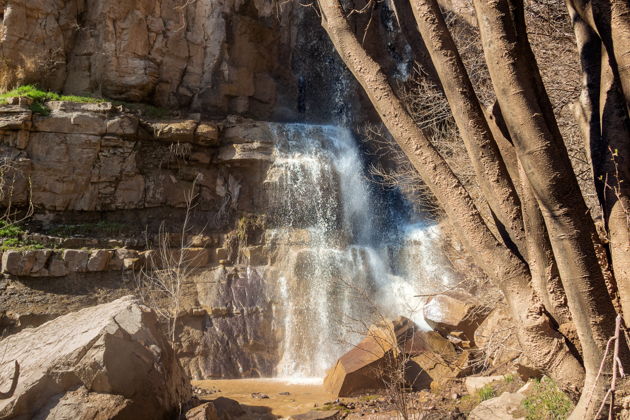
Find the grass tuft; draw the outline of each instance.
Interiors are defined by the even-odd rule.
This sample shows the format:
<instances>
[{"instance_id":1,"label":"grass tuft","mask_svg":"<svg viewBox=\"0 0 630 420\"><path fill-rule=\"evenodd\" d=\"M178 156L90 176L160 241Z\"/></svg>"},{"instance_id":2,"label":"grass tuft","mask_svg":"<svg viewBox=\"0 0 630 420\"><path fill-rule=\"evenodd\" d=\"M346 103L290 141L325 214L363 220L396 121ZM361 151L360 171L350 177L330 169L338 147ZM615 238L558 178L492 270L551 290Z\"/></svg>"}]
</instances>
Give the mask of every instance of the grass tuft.
<instances>
[{"instance_id":1,"label":"grass tuft","mask_svg":"<svg viewBox=\"0 0 630 420\"><path fill-rule=\"evenodd\" d=\"M477 391L477 395L478 395L480 402L482 402L490 399L495 397L496 395L495 389L491 386L493 385L488 384L483 387Z\"/></svg>"},{"instance_id":2,"label":"grass tuft","mask_svg":"<svg viewBox=\"0 0 630 420\"><path fill-rule=\"evenodd\" d=\"M107 99L85 96L67 95L63 95L53 92L41 90L36 85L24 85L0 95L0 105L6 104L7 98L14 97L28 97L34 101L30 109L35 113L43 115L49 115L50 111L46 105L47 101L64 101L78 103L100 103L108 101ZM121 101L111 101L113 105L123 106L142 115L152 119L162 119L169 116L170 111L166 109L143 103L133 103Z\"/></svg>"},{"instance_id":3,"label":"grass tuft","mask_svg":"<svg viewBox=\"0 0 630 420\"><path fill-rule=\"evenodd\" d=\"M573 409L574 406L572 402L557 386L549 377L544 377L534 385L533 391L522 403L526 413L526 420L562 420L566 419Z\"/></svg>"}]
</instances>

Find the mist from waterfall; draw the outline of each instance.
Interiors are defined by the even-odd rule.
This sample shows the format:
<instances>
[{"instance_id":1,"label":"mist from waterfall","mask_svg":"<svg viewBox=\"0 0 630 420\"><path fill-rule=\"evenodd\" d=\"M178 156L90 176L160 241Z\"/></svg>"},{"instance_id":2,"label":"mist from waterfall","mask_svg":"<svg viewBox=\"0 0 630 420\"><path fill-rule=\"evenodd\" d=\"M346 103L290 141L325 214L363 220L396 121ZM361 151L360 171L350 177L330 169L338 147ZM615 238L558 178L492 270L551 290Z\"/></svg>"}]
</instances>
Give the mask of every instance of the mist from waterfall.
<instances>
[{"instance_id":1,"label":"mist from waterfall","mask_svg":"<svg viewBox=\"0 0 630 420\"><path fill-rule=\"evenodd\" d=\"M366 178L363 159L351 132L341 127L298 124L276 124L275 128L276 152L265 183L272 211L269 217L272 228L269 239L277 250L272 268L276 284L275 312L278 331L282 331L281 358L276 370L276 376L300 378L322 377L339 356L360 340L368 325L381 315L392 318L405 315L426 328L422 315L422 299L416 296L431 291L450 281L450 274L434 245L439 236L438 226L408 223L376 190Z\"/></svg>"}]
</instances>

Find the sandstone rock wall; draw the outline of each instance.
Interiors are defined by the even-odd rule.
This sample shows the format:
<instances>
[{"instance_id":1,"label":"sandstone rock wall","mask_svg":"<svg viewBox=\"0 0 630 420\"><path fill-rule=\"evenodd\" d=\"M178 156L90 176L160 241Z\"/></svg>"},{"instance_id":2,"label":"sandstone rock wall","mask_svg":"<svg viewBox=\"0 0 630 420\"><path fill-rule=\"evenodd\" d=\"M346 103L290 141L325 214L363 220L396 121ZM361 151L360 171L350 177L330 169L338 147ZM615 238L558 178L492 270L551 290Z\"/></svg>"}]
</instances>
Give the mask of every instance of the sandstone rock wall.
<instances>
[{"instance_id":1,"label":"sandstone rock wall","mask_svg":"<svg viewBox=\"0 0 630 420\"><path fill-rule=\"evenodd\" d=\"M233 117L218 121L203 120L197 115L187 115L180 119L150 120L108 103L87 104L49 102L50 115L33 114L27 100L11 100L13 104L0 108L0 153L8 167L3 204L26 205L30 199L35 207L33 227L45 226L42 232L29 232L21 239L47 247L43 249L9 249L1 253L0 306L0 329L14 333L84 307L113 300L137 290L137 271L155 264L156 250L146 246L161 242L156 227L165 219L176 230L181 228L185 192L196 186L195 226L183 239L190 275L185 281L176 352L185 367L193 378L271 376L280 355L281 327L273 323L276 278L272 263L280 247L304 246L306 232L297 231L290 235L290 244L281 243L262 225L247 226L247 217L265 217L272 206L266 190L277 186L268 173L281 137L274 124ZM120 220L132 214L123 237L108 235L92 237L84 231L66 237L47 234L46 226L107 218ZM183 238L171 230L167 244L176 254Z\"/></svg>"},{"instance_id":2,"label":"sandstone rock wall","mask_svg":"<svg viewBox=\"0 0 630 420\"><path fill-rule=\"evenodd\" d=\"M338 57L320 24L320 18L314 8L276 0L2 0L0 8L0 92L28 82L53 91L136 102L146 102L174 109L185 109L216 116L236 114L267 120L301 120L320 121L361 120L372 106L365 107L361 90ZM394 14L385 3L378 3L371 18L368 14L354 14L353 27L362 37L366 26L371 26L365 45L398 81L407 77L413 64L409 49L397 30ZM359 2L354 7L360 10L364 5Z\"/></svg>"},{"instance_id":3,"label":"sandstone rock wall","mask_svg":"<svg viewBox=\"0 0 630 420\"><path fill-rule=\"evenodd\" d=\"M293 12L290 6L280 13L270 0L243 1L227 0L214 1L146 0L121 1L77 0L9 0L4 2L1 49L4 62L2 89L24 82L38 83L53 90L76 94L99 93L111 98L138 101L153 99L160 104L176 107L191 106L198 108L202 105L222 111L245 112L252 108L253 112L269 113L269 105L275 103L278 82L287 82L286 66L291 47L293 33L288 21Z\"/></svg>"},{"instance_id":4,"label":"sandstone rock wall","mask_svg":"<svg viewBox=\"0 0 630 420\"><path fill-rule=\"evenodd\" d=\"M11 105L0 108L0 156L11 169L6 179L3 204L24 205L30 200L39 212L104 211L167 208L185 208L186 194L197 193L199 209L210 212L216 216L210 227L222 223L221 216L233 210L245 211L264 208L263 198L259 188L272 154L272 138L268 124L235 119L217 122L201 121L198 115L178 120L147 121L110 103L80 104L65 102L50 102L51 113L47 116L34 115L26 105Z\"/></svg>"},{"instance_id":5,"label":"sandstone rock wall","mask_svg":"<svg viewBox=\"0 0 630 420\"><path fill-rule=\"evenodd\" d=\"M303 118L307 111L311 118L321 115L330 120L335 86L344 71L319 25L319 18L312 8L298 7L292 2L280 2L273 0L130 0L5 0L0 5L3 20L0 25L0 90L6 90L25 83L35 83L43 88L70 94L93 95L134 102L149 102L170 108L195 110L213 115L240 114L267 119ZM345 83L345 88L350 88L345 103L353 102L354 84Z\"/></svg>"}]
</instances>

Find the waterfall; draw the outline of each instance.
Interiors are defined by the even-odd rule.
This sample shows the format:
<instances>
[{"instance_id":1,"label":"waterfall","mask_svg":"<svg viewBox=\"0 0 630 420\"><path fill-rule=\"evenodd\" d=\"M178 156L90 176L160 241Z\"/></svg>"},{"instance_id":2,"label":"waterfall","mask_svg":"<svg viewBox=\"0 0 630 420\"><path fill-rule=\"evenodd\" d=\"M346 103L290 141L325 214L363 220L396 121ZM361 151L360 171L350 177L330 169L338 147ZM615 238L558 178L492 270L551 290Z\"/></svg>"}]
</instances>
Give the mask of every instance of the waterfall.
<instances>
[{"instance_id":1,"label":"waterfall","mask_svg":"<svg viewBox=\"0 0 630 420\"><path fill-rule=\"evenodd\" d=\"M278 377L322 377L338 357L358 342L365 331L357 320L372 321L377 313L388 317L407 316L426 328L421 312L423 300L416 296L449 282L450 275L439 255L432 249L439 236L438 227L422 224L407 224L402 216L392 222L394 211L383 212L389 203L381 199L365 176L364 165L357 145L350 131L341 127L298 124L275 124L274 129L276 147L273 166L268 171L265 184L271 209L269 239L277 252L268 277L276 280L276 292L274 313L278 313L278 329L282 331L281 358L276 370Z\"/></svg>"}]
</instances>

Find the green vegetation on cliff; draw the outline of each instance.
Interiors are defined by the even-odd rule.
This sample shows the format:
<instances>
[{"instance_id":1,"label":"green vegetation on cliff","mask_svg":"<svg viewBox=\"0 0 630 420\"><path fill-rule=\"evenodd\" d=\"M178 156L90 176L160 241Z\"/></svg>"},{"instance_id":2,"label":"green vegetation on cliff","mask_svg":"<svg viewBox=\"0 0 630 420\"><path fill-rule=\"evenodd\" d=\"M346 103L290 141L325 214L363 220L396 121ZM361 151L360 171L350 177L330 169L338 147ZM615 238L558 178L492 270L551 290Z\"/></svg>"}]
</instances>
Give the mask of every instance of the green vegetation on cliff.
<instances>
[{"instance_id":1,"label":"green vegetation on cliff","mask_svg":"<svg viewBox=\"0 0 630 420\"><path fill-rule=\"evenodd\" d=\"M111 100L104 98L86 96L64 95L53 92L41 90L36 85L23 85L0 95L0 105L6 104L8 98L17 97L26 97L34 100L31 106L31 110L35 113L42 115L49 115L50 111L46 104L49 101L63 101L79 103L95 103L110 102L115 105L121 105L128 109L139 113L150 118L161 119L169 116L169 110L144 103L133 103Z\"/></svg>"},{"instance_id":2,"label":"green vegetation on cliff","mask_svg":"<svg viewBox=\"0 0 630 420\"><path fill-rule=\"evenodd\" d=\"M84 96L62 95L54 92L44 91L33 85L24 85L0 95L0 105L5 104L8 98L13 97L26 97L32 99L34 103L30 106L32 111L43 115L48 115L50 111L45 104L48 101L64 101L82 103L96 103L105 102L105 99Z\"/></svg>"},{"instance_id":3,"label":"green vegetation on cliff","mask_svg":"<svg viewBox=\"0 0 630 420\"><path fill-rule=\"evenodd\" d=\"M23 239L26 232L22 228L15 224L8 223L8 222L0 219L0 251L13 250L22 250L43 249L44 245Z\"/></svg>"}]
</instances>

